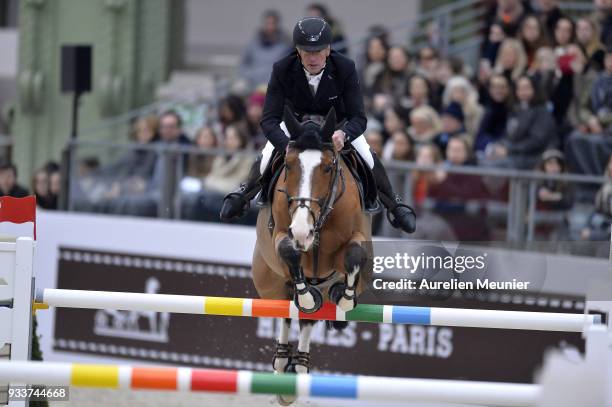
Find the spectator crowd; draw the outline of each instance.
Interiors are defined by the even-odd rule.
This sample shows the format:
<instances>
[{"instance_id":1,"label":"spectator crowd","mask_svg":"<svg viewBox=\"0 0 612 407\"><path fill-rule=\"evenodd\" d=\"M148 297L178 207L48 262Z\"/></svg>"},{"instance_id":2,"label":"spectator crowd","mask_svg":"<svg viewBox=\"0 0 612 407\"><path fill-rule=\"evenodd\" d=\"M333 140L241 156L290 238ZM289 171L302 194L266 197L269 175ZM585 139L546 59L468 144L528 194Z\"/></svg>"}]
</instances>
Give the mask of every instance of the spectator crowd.
<instances>
[{"instance_id":1,"label":"spectator crowd","mask_svg":"<svg viewBox=\"0 0 612 407\"><path fill-rule=\"evenodd\" d=\"M370 26L367 39L360 43L348 43L340 23L323 4L311 4L304 14L324 17L333 28L333 48L356 59L368 122L366 138L372 149L383 159L439 166L439 171L415 171L411 173L412 189L410 199L420 211L433 199L436 211L445 215L443 224L459 238L478 236L484 206L468 207L467 202L507 198L507 186L483 176L458 174L444 169L462 166L540 171L547 174L580 173L611 177L612 127L612 0L593 0L593 12L576 17L565 13L557 0L484 0L486 26L476 67L453 55L442 55L433 43L417 48L391 42L392 34L383 25ZM291 40L282 27L281 15L272 9L263 14L260 27L244 50L237 75L248 85L249 93L230 94L218 102L215 117L206 117L206 125L192 134L186 134L179 113L172 111L136 120L131 141L140 146L191 146L204 152L220 148L225 152L220 155L178 154L179 164L163 159L153 148L134 149L111 164L102 166L94 159L79 161L79 181L71 193L85 210L155 216L164 186L173 181L181 198L181 216L191 219L216 220L222 197L240 184L248 173L253 158L235 152L259 150L266 141L259 125L272 64L291 51ZM541 211L566 211L582 198L597 203L580 237L585 240L609 232L612 221L612 189L609 184L586 195L564 183L548 180L537 185L537 208ZM36 172L32 186L42 205L56 206L58 173L52 164ZM7 180L14 167L0 167L0 188L5 195L17 187ZM182 172L181 179L168 180L167 165L180 165ZM107 174L108 181L99 182Z\"/></svg>"}]
</instances>

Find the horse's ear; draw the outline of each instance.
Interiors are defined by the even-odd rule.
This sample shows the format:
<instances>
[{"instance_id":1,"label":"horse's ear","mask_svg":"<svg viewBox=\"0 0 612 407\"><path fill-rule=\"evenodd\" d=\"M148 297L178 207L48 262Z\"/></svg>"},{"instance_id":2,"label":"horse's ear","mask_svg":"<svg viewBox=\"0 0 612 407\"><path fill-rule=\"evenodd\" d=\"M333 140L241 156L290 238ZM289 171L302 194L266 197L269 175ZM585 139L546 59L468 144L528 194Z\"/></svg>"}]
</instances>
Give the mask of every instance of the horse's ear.
<instances>
[{"instance_id":1,"label":"horse's ear","mask_svg":"<svg viewBox=\"0 0 612 407\"><path fill-rule=\"evenodd\" d=\"M297 120L296 120L292 110L287 104L284 108L283 120L288 131L290 135L290 140L294 140L300 137L302 131L301 126Z\"/></svg>"},{"instance_id":2,"label":"horse's ear","mask_svg":"<svg viewBox=\"0 0 612 407\"><path fill-rule=\"evenodd\" d=\"M337 120L336 115L335 109L336 108L332 107L329 112L321 128L322 138L326 141L331 141L331 138L335 130Z\"/></svg>"}]
</instances>

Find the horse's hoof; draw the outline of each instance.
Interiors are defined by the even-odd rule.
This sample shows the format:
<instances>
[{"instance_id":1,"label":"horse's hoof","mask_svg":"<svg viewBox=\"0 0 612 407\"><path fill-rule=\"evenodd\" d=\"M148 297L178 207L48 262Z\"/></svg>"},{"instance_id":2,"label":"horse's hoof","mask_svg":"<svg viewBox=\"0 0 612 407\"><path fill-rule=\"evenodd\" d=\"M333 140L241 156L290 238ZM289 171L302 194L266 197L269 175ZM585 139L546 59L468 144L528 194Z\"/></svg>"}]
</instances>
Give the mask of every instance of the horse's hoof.
<instances>
[{"instance_id":1,"label":"horse's hoof","mask_svg":"<svg viewBox=\"0 0 612 407\"><path fill-rule=\"evenodd\" d=\"M304 352L296 351L292 356L289 364L286 369L286 373L309 373L311 366L311 357L309 352Z\"/></svg>"},{"instance_id":2,"label":"horse's hoof","mask_svg":"<svg viewBox=\"0 0 612 407\"><path fill-rule=\"evenodd\" d=\"M281 395L277 395L277 402L282 406L288 406L292 404L296 401L296 397L294 396Z\"/></svg>"},{"instance_id":3,"label":"horse's hoof","mask_svg":"<svg viewBox=\"0 0 612 407\"><path fill-rule=\"evenodd\" d=\"M313 286L308 286L308 292L299 296L296 291L294 295L294 302L297 307L299 311L308 314L313 313L319 310L323 303L323 297L319 289Z\"/></svg>"},{"instance_id":4,"label":"horse's hoof","mask_svg":"<svg viewBox=\"0 0 612 407\"><path fill-rule=\"evenodd\" d=\"M337 282L329 288L329 297L331 301L337 304L344 312L348 312L355 308L357 302L354 293L352 298L345 298L346 283Z\"/></svg>"},{"instance_id":5,"label":"horse's hoof","mask_svg":"<svg viewBox=\"0 0 612 407\"><path fill-rule=\"evenodd\" d=\"M335 321L327 320L326 322L325 320L326 326L326 328L329 330L333 329L339 331L341 331L345 329L348 325L348 321Z\"/></svg>"},{"instance_id":6,"label":"horse's hoof","mask_svg":"<svg viewBox=\"0 0 612 407\"><path fill-rule=\"evenodd\" d=\"M289 365L293 349L291 344L281 344L277 342L277 345L275 353L273 357L272 365L274 370L278 373L284 373Z\"/></svg>"}]
</instances>

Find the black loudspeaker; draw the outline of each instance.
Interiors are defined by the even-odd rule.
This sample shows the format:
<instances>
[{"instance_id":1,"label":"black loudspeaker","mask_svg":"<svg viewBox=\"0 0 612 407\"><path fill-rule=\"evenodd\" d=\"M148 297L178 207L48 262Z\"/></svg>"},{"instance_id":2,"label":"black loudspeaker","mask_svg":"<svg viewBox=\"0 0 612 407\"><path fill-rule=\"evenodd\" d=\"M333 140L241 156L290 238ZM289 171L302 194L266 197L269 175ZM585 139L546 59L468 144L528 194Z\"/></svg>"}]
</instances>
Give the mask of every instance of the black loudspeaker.
<instances>
[{"instance_id":1,"label":"black loudspeaker","mask_svg":"<svg viewBox=\"0 0 612 407\"><path fill-rule=\"evenodd\" d=\"M61 51L61 91L64 93L72 92L77 93L83 93L91 91L92 83L92 45L63 45Z\"/></svg>"}]
</instances>

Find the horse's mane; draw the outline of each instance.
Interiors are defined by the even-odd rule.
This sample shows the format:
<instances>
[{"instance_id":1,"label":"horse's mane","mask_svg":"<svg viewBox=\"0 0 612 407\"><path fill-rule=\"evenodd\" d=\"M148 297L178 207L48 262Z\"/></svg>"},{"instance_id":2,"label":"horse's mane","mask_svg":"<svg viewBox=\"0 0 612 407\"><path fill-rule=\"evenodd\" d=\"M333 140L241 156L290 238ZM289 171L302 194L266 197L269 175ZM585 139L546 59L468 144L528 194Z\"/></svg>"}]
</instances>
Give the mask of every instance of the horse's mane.
<instances>
[{"instance_id":1,"label":"horse's mane","mask_svg":"<svg viewBox=\"0 0 612 407\"><path fill-rule=\"evenodd\" d=\"M293 140L293 147L302 150L308 150L312 149L317 150L324 150L324 145L321 139L322 136L321 133L320 125L313 121L310 120L302 123L302 134L295 140Z\"/></svg>"}]
</instances>

